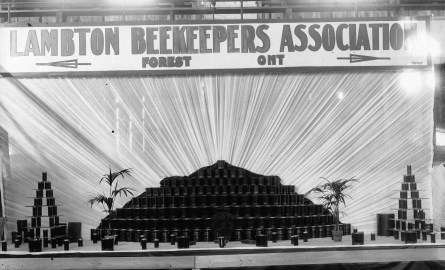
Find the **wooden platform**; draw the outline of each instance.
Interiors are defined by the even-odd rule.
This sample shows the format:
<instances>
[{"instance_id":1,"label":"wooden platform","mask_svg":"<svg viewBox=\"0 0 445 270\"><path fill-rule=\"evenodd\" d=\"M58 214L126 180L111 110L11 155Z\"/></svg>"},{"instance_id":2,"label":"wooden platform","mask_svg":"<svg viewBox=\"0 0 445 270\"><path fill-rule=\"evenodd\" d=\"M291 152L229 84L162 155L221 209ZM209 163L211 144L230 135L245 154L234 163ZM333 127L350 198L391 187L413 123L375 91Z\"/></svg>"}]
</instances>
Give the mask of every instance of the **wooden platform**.
<instances>
[{"instance_id":1,"label":"wooden platform","mask_svg":"<svg viewBox=\"0 0 445 270\"><path fill-rule=\"evenodd\" d=\"M313 266L323 265L328 266L336 265L339 270L339 265L350 264L365 264L380 265L377 263L402 262L436 262L445 261L445 240L438 240L433 244L428 241L420 241L416 244L405 244L390 237L377 237L376 241L370 241L370 237L365 237L365 245L357 246L351 245L351 237L346 235L341 243L336 243L327 238L319 239L310 239L306 244L300 240L299 246L292 246L289 241L269 242L267 247L257 247L253 245L245 245L238 242L229 242L225 248L220 248L214 243L200 243L188 249L180 249L169 243L161 243L159 248L154 248L152 243L147 244L147 250L141 250L139 243L121 242L115 247L115 251L101 251L100 243L94 244L90 241L84 241L84 247L77 247L77 243L71 243L69 251L64 251L62 246L55 249L45 248L44 252L34 253L29 253L27 243L16 249L10 242L7 252L0 252L0 269L53 269L57 270L76 269L205 269L257 267L266 267L273 269L279 269L288 266L305 266L301 269L309 269Z\"/></svg>"}]
</instances>

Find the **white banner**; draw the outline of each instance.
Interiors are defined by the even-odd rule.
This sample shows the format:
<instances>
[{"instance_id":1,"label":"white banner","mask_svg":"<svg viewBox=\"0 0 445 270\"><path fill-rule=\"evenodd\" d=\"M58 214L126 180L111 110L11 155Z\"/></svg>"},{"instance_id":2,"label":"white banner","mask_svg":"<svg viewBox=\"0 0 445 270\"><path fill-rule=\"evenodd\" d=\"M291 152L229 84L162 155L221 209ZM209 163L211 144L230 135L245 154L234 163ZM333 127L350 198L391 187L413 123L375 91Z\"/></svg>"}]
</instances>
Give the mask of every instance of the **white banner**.
<instances>
[{"instance_id":1,"label":"white banner","mask_svg":"<svg viewBox=\"0 0 445 270\"><path fill-rule=\"evenodd\" d=\"M424 67L430 64L428 46L418 45L427 35L427 20L410 20L408 21L361 21L339 22L273 22L263 23L255 22L176 24L154 25L116 25L82 26L28 27L6 27L0 28L1 43L0 48L0 58L1 72L15 74L44 73L139 72L144 74L179 73L186 71L232 70L239 69L250 70L260 69L279 70L338 67Z\"/></svg>"}]
</instances>

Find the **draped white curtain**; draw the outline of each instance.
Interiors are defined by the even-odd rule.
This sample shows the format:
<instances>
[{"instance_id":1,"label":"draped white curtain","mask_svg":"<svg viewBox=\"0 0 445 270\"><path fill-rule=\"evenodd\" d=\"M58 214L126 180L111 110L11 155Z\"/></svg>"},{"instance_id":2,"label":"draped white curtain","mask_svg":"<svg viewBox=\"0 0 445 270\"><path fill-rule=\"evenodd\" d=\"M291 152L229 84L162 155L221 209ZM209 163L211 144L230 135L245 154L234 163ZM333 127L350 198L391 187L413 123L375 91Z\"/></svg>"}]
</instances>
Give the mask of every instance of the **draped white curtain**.
<instances>
[{"instance_id":1,"label":"draped white curtain","mask_svg":"<svg viewBox=\"0 0 445 270\"><path fill-rule=\"evenodd\" d=\"M97 182L109 169L135 168L134 176L120 183L136 188L136 194L143 192L145 187L158 186L161 179L168 176L189 174L220 159L260 174L280 176L283 184L294 184L298 193L303 193L321 181L320 176L332 179L355 177L360 180L347 203L345 221L364 231L376 231L376 213L395 212L398 194L406 165L411 163L418 180L427 174L432 162L433 90L425 84L414 91L407 91L400 84L401 71L336 72L283 74L232 74L148 77L131 76L103 77L4 78L0 80L0 125L9 132L11 153L11 181L6 184L6 209L11 229L16 220L31 215L31 199L42 171L46 171L55 191L56 202L62 205L59 209L62 222L79 221L83 222L83 233L96 226L104 215L99 207L90 208L83 203L87 193L101 190ZM417 71L416 75L426 79L430 73L426 71ZM117 204L121 205L129 199L122 198Z\"/></svg>"},{"instance_id":2,"label":"draped white curtain","mask_svg":"<svg viewBox=\"0 0 445 270\"><path fill-rule=\"evenodd\" d=\"M440 230L440 227L445 227L445 199L444 195L445 189L445 169L444 164L442 164L433 167L430 174L432 190L431 191L431 197L433 208L433 217L435 228L435 230Z\"/></svg>"}]
</instances>

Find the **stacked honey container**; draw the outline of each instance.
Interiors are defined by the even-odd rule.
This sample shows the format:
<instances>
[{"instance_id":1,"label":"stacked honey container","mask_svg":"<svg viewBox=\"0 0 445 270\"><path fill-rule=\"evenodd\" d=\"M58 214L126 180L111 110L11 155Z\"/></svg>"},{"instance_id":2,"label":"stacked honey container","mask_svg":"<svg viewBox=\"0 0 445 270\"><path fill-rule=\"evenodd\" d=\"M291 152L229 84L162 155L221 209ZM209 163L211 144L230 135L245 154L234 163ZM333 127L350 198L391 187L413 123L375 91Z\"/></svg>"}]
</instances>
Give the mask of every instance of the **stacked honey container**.
<instances>
[{"instance_id":1,"label":"stacked honey container","mask_svg":"<svg viewBox=\"0 0 445 270\"><path fill-rule=\"evenodd\" d=\"M66 224L60 223L60 217L58 213L58 207L61 205L57 205L51 181L48 181L46 172L42 172L42 181L37 182L39 183L35 192L35 197L31 197L33 205L26 206L32 208L32 216L28 216L31 220L31 225L26 227L25 238L34 239L42 239L49 242L49 238L59 242L63 241L66 236Z\"/></svg>"},{"instance_id":2,"label":"stacked honey container","mask_svg":"<svg viewBox=\"0 0 445 270\"><path fill-rule=\"evenodd\" d=\"M105 232L110 222L114 234L118 236L120 241L137 241L142 234L149 242L158 239L162 242L169 242L170 235L187 236L190 240L207 242L216 240L217 236L213 229L215 213L222 211L230 213L233 217L233 226L230 237L230 241L240 241L246 239L255 239L256 234L266 234L270 236L275 232L280 240L286 240L296 234L302 236L305 231L310 238L317 238L330 237L333 226L333 216L320 205L314 204L302 194L296 194L294 185L282 185L278 176L263 176L229 164L224 161L219 161L214 165L200 169L189 176L183 177L172 177L162 180L159 187L149 187L143 194L134 198L122 208L118 208L116 215L102 220L98 233ZM342 224L344 234L350 234L351 228L350 224Z\"/></svg>"},{"instance_id":3,"label":"stacked honey container","mask_svg":"<svg viewBox=\"0 0 445 270\"><path fill-rule=\"evenodd\" d=\"M401 184L400 196L398 200L397 218L395 219L394 238L409 243L416 243L418 239L422 238L423 240L427 240L427 235L433 233L433 225L430 219L426 219L426 213L430 209L422 207L422 201L428 200L428 198L419 196L421 191L416 182L415 176L412 172L412 168L410 164L407 167L407 174L404 175Z\"/></svg>"}]
</instances>

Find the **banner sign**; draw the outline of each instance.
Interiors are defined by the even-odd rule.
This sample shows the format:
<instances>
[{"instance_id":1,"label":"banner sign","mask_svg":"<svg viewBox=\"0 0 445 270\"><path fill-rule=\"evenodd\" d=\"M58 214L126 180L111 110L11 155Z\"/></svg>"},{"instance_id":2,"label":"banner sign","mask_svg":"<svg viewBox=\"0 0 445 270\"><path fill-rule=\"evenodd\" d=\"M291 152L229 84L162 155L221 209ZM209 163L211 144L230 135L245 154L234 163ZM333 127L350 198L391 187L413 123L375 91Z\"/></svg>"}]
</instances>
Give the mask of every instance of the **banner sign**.
<instances>
[{"instance_id":1,"label":"banner sign","mask_svg":"<svg viewBox=\"0 0 445 270\"><path fill-rule=\"evenodd\" d=\"M139 72L143 74L178 73L189 71L204 71L269 70L282 70L339 67L424 67L430 64L427 46L415 45L427 36L427 20L412 20L408 21L361 21L339 22L242 22L216 22L189 24L139 25L62 26L48 27L0 27L0 36L2 40L0 47L0 72L13 74L32 73Z\"/></svg>"}]
</instances>

